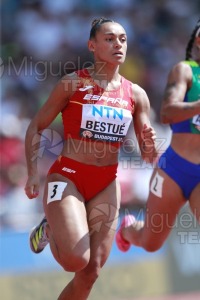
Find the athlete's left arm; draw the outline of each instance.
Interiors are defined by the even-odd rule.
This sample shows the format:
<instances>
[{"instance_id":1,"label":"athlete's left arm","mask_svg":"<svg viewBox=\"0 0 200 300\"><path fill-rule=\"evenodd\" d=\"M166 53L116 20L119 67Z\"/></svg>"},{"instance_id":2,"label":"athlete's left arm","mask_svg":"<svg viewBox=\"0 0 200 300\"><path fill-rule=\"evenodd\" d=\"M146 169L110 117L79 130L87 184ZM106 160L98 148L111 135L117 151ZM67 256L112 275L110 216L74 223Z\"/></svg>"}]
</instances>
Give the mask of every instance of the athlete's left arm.
<instances>
[{"instance_id":1,"label":"athlete's left arm","mask_svg":"<svg viewBox=\"0 0 200 300\"><path fill-rule=\"evenodd\" d=\"M150 122L150 103L148 97L146 93L142 88L137 85L133 84L133 93L135 101L135 109L133 119L135 132L140 149L142 158L146 161L152 163L153 163L157 156L157 152L155 144L156 137L156 133Z\"/></svg>"}]
</instances>

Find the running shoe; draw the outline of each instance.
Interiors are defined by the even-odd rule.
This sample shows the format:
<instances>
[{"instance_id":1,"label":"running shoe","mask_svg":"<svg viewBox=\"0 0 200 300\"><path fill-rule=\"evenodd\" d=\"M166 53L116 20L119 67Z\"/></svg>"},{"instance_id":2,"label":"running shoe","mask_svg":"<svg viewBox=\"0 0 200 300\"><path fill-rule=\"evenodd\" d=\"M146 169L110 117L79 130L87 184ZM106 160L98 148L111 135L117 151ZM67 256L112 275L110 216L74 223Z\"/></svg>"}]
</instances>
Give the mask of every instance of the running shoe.
<instances>
[{"instance_id":1,"label":"running shoe","mask_svg":"<svg viewBox=\"0 0 200 300\"><path fill-rule=\"evenodd\" d=\"M46 217L44 217L38 226L34 227L32 230L30 234L29 243L30 241L30 247L33 252L37 254L43 251L43 250L49 242L49 240L46 234L46 232L44 228L47 223L47 221Z\"/></svg>"},{"instance_id":2,"label":"running shoe","mask_svg":"<svg viewBox=\"0 0 200 300\"><path fill-rule=\"evenodd\" d=\"M123 252L127 252L131 246L131 244L123 238L122 233L122 229L131 225L135 223L136 220L134 216L132 215L126 215L123 219L119 229L117 233L116 234L116 243L118 248Z\"/></svg>"}]
</instances>

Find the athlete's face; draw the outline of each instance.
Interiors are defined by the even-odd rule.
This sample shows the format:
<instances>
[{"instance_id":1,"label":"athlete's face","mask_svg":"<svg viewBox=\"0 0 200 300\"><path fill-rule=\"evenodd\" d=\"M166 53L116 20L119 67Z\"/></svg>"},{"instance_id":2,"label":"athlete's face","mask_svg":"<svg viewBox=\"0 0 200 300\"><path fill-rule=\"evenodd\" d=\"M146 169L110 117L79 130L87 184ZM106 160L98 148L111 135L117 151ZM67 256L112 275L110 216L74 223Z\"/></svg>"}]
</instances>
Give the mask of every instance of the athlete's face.
<instances>
[{"instance_id":1,"label":"athlete's face","mask_svg":"<svg viewBox=\"0 0 200 300\"><path fill-rule=\"evenodd\" d=\"M96 37L88 42L89 50L93 52L94 53L94 57L96 62L101 61L107 62L116 65L122 64L124 61L126 56L127 46L127 38L126 33L124 29L120 24L116 23L109 22L101 25L100 29L96 32Z\"/></svg>"},{"instance_id":2,"label":"athlete's face","mask_svg":"<svg viewBox=\"0 0 200 300\"><path fill-rule=\"evenodd\" d=\"M195 39L195 44L197 48L199 51L199 58L200 56L200 27L197 31Z\"/></svg>"},{"instance_id":3,"label":"athlete's face","mask_svg":"<svg viewBox=\"0 0 200 300\"><path fill-rule=\"evenodd\" d=\"M199 58L200 56L200 37L196 37L195 42L196 46L199 51Z\"/></svg>"}]
</instances>

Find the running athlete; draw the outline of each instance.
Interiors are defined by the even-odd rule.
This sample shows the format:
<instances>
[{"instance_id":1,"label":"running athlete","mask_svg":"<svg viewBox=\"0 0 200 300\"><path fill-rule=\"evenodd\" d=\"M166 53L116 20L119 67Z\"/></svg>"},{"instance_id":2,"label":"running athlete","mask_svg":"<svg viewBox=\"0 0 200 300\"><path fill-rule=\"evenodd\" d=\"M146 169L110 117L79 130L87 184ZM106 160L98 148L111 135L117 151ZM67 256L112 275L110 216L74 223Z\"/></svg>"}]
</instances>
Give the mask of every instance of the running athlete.
<instances>
[{"instance_id":1,"label":"running athlete","mask_svg":"<svg viewBox=\"0 0 200 300\"><path fill-rule=\"evenodd\" d=\"M138 221L131 215L125 216L116 235L116 240L119 250L126 252L132 244L143 248L149 251L155 251L159 249L167 238L174 223L177 215L180 209L188 199L192 212L200 223L200 64L200 18L192 34L186 49L186 60L175 65L170 72L168 78L161 110L161 119L164 124L171 124L172 134L171 142L165 153L159 159L157 168L153 172L150 182L150 189L146 209L146 216L144 221Z\"/></svg>"},{"instance_id":2,"label":"running athlete","mask_svg":"<svg viewBox=\"0 0 200 300\"><path fill-rule=\"evenodd\" d=\"M152 163L156 155L155 142L155 132L150 123L149 117L150 109L149 99L143 89L127 80L119 74L119 67L125 60L127 48L127 36L123 27L112 20L101 18L93 21L87 46L94 56L94 65L65 76L61 79L53 90L46 102L33 119L28 128L25 141L28 175L28 179L25 188L27 196L31 199L38 195L39 185L39 178L37 170L37 161L33 159L35 152L32 142L35 136L50 125L59 113L62 113L65 140L62 152L50 169L47 176L43 202L45 217L37 227L30 234L30 245L33 252L40 253L49 242L54 259L67 271L75 273L74 278L63 290L58 298L60 300L84 300L88 298L90 291L109 255L114 237L117 224L118 211L120 206L120 187L116 177L119 151L132 119L134 119L134 127L141 153L142 158Z\"/></svg>"}]
</instances>

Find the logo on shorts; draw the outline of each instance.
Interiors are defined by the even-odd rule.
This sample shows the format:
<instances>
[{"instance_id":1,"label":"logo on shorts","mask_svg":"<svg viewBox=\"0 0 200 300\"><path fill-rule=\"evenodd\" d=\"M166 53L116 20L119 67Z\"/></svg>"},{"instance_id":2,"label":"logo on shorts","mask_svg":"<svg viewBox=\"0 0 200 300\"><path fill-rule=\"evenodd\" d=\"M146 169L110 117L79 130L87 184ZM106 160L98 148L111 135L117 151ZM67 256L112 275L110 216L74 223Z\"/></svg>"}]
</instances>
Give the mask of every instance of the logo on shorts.
<instances>
[{"instance_id":1,"label":"logo on shorts","mask_svg":"<svg viewBox=\"0 0 200 300\"><path fill-rule=\"evenodd\" d=\"M76 171L72 169L65 167L64 167L61 169L65 172L72 173L76 173Z\"/></svg>"}]
</instances>

